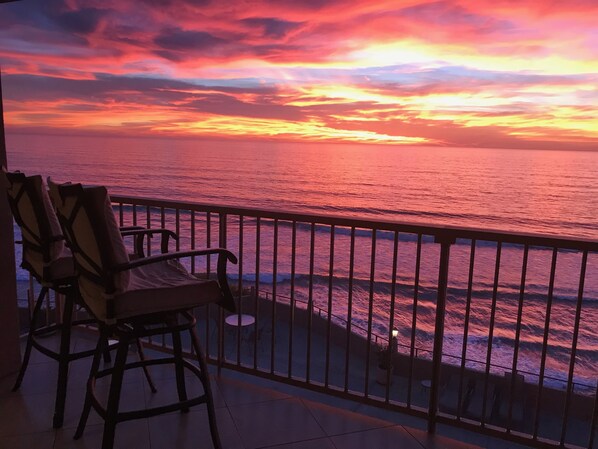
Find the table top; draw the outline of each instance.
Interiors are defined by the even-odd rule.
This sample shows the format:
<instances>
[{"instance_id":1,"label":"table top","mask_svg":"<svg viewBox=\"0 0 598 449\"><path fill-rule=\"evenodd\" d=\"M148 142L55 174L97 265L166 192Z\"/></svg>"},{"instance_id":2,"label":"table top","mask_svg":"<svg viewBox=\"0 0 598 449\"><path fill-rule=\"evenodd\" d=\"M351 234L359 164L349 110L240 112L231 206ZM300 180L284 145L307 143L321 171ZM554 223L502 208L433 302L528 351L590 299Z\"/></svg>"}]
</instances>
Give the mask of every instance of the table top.
<instances>
[{"instance_id":1,"label":"table top","mask_svg":"<svg viewBox=\"0 0 598 449\"><path fill-rule=\"evenodd\" d=\"M255 323L255 318L253 315L245 314L237 315L239 314L234 314L226 317L224 322L228 325L233 326L242 326L240 327L252 325Z\"/></svg>"}]
</instances>

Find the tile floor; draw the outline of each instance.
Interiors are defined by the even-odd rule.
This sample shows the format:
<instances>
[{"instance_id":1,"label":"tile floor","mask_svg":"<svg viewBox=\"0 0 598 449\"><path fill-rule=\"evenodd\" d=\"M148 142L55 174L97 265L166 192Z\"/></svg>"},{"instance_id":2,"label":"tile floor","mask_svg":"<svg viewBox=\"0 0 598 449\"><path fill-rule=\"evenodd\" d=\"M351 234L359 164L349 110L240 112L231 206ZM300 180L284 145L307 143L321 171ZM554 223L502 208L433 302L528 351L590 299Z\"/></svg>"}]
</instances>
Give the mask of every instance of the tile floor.
<instances>
[{"instance_id":1,"label":"tile floor","mask_svg":"<svg viewBox=\"0 0 598 449\"><path fill-rule=\"evenodd\" d=\"M212 373L212 383L221 438L225 448L351 449L355 448L448 449L517 447L511 444L456 429L442 428L439 435L431 436L425 432L425 422L409 416L383 410L235 372L223 370L220 376ZM18 392L11 392L14 375L0 380L0 448L10 449L33 448L100 448L103 424L99 416L92 411L83 438L77 441L72 438L84 396L84 385L90 360L81 360L71 364L64 428L54 431L51 426L57 371L55 362L34 351L23 384ZM125 449L212 448L205 407L201 405L192 409L189 414L171 413L151 418L122 423L117 426L116 447ZM165 366L151 368L159 392L152 395L139 369L126 374L121 405L128 410L163 403L177 396L173 368ZM201 388L198 383L191 382L189 394ZM74 345L87 345L86 339L79 339ZM107 384L99 383L99 390L106 392Z\"/></svg>"}]
</instances>

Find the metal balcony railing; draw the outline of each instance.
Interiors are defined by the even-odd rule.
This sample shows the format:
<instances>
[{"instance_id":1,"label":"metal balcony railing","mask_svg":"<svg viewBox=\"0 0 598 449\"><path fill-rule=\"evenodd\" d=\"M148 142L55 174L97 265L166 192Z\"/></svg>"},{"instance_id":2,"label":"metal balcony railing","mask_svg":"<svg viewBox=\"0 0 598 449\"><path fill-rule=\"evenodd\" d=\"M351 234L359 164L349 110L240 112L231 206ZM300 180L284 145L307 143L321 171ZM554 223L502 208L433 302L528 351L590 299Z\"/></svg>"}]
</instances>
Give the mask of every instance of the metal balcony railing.
<instances>
[{"instance_id":1,"label":"metal balcony railing","mask_svg":"<svg viewBox=\"0 0 598 449\"><path fill-rule=\"evenodd\" d=\"M178 234L176 249L223 246L238 254L238 266L229 266L228 273L238 301L238 314L253 317L246 326L229 326L221 309L212 305L196 311L209 361L225 367L423 417L431 432L439 422L538 447L596 447L598 412L598 331L598 241L387 221L119 196L112 197L120 224L170 228ZM181 261L197 276L213 276L215 260L206 257ZM170 350L168 340L147 342L155 347ZM146 241L146 252L159 251L156 242Z\"/></svg>"}]
</instances>

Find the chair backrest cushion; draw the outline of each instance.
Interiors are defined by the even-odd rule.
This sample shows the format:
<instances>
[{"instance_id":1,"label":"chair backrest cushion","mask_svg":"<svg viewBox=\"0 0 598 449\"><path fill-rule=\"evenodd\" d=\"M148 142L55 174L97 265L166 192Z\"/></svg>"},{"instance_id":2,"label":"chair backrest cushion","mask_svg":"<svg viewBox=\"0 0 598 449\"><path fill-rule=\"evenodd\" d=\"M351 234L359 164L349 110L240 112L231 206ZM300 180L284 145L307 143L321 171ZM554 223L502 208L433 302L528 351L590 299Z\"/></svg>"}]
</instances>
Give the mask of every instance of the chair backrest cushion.
<instances>
[{"instance_id":1,"label":"chair backrest cushion","mask_svg":"<svg viewBox=\"0 0 598 449\"><path fill-rule=\"evenodd\" d=\"M65 236L72 249L79 275L79 287L83 299L97 317L102 319L111 314L107 310L107 301L111 296L120 294L126 291L129 285L130 276L128 271L115 271L114 267L129 262L129 257L118 226L106 188L102 186L84 187L79 184L56 185L50 181L49 185L65 230Z\"/></svg>"},{"instance_id":2,"label":"chair backrest cushion","mask_svg":"<svg viewBox=\"0 0 598 449\"><path fill-rule=\"evenodd\" d=\"M7 191L14 218L20 228L23 241L23 257L22 266L31 271L38 279L47 280L47 272L43 269L48 267L62 255L64 250L64 241L61 228L53 206L41 176L27 176L19 172L10 173L3 170L7 183Z\"/></svg>"}]
</instances>

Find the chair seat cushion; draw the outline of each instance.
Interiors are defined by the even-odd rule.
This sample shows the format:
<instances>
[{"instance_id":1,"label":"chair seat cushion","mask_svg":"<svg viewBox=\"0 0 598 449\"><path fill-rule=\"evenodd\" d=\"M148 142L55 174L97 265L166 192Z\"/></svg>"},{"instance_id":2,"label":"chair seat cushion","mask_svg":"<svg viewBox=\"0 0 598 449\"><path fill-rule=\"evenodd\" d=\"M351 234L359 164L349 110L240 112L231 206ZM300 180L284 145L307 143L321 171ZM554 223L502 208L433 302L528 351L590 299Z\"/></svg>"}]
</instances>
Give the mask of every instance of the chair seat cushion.
<instances>
[{"instance_id":1,"label":"chair seat cushion","mask_svg":"<svg viewBox=\"0 0 598 449\"><path fill-rule=\"evenodd\" d=\"M194 307L217 301L221 298L221 291L218 283L214 280L201 280L192 275L177 261L171 260L143 266L130 270L130 281L126 291L114 297L114 318L120 319L162 312L190 309ZM88 305L97 318L102 319L106 318L105 301L100 302L86 300Z\"/></svg>"},{"instance_id":2,"label":"chair seat cushion","mask_svg":"<svg viewBox=\"0 0 598 449\"><path fill-rule=\"evenodd\" d=\"M51 284L74 278L75 274L73 257L71 251L67 248L63 246L61 253L51 260L45 271L44 266L43 257L41 253L24 249L23 254L23 267L32 271L34 275L37 275L38 279Z\"/></svg>"}]
</instances>

